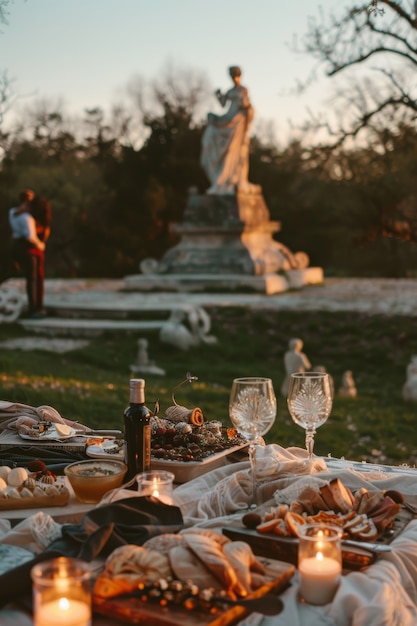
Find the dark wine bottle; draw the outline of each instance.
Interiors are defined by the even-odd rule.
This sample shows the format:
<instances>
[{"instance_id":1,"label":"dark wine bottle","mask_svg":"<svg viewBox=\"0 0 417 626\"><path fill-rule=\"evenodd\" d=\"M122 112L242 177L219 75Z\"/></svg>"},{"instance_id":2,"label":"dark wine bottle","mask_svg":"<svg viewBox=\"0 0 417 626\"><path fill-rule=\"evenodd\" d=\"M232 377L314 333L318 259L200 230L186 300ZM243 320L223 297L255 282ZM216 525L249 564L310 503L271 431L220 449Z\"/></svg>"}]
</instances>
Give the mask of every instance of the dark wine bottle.
<instances>
[{"instance_id":1,"label":"dark wine bottle","mask_svg":"<svg viewBox=\"0 0 417 626\"><path fill-rule=\"evenodd\" d=\"M150 470L151 458L151 427L150 420L152 413L145 405L145 380L141 379L130 379L130 400L129 405L124 412L125 461L128 468L126 476L126 481L134 478L136 474Z\"/></svg>"}]
</instances>

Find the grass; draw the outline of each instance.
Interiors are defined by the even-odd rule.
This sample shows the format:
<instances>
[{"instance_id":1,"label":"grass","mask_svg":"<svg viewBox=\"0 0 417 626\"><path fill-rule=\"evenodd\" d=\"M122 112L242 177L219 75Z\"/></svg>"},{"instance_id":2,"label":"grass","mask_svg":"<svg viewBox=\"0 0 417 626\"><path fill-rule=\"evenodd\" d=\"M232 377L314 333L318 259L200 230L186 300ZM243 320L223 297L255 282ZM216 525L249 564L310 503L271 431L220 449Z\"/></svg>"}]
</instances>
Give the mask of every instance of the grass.
<instances>
[{"instance_id":1,"label":"grass","mask_svg":"<svg viewBox=\"0 0 417 626\"><path fill-rule=\"evenodd\" d=\"M348 313L254 311L247 308L215 308L210 310L213 334L219 339L217 344L200 346L185 352L159 342L157 335L149 335L149 356L160 367L166 370L166 376L146 376L146 401L151 408L157 398L161 404L160 416L172 404L171 393L175 386L185 379L186 371L198 377L198 382L184 384L175 393L175 401L189 408L200 405L207 419L218 419L228 424L228 399L232 379L238 376L255 375L272 377L278 400L277 420L265 440L287 446L304 446L304 431L292 422L280 390L284 375L283 357L290 337L301 337L304 342L304 350L314 366L323 365L334 378L336 393L345 370L351 370L359 393L356 399L342 398L336 394L330 419L317 432L315 450L318 454L384 463L416 465L417 459L417 403L403 401L401 391L406 378L406 368L412 355L417 353L417 324L414 318L402 316L390 317ZM130 366L136 359L138 334L105 334L92 339L87 347L62 354L43 351L0 350L0 399L35 405L48 404L55 407L63 417L77 420L96 428L123 428L123 411L128 402ZM25 334L20 326L3 324L0 328L0 341Z\"/></svg>"}]
</instances>

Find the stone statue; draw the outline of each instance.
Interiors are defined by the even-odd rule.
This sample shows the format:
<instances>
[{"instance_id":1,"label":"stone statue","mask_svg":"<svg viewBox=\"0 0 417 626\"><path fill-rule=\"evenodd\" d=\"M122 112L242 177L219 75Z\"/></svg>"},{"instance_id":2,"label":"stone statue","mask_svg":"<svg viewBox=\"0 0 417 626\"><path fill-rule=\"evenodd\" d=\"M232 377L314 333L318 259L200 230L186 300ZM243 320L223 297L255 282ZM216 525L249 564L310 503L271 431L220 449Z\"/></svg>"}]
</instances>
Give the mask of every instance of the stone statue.
<instances>
[{"instance_id":1,"label":"stone statue","mask_svg":"<svg viewBox=\"0 0 417 626\"><path fill-rule=\"evenodd\" d=\"M210 317L205 310L200 307L192 307L187 310L176 309L171 313L170 317L161 329L159 336L161 341L172 345L185 351L202 343L212 344L217 342L217 338L208 334L211 326L211 322Z\"/></svg>"},{"instance_id":2,"label":"stone statue","mask_svg":"<svg viewBox=\"0 0 417 626\"><path fill-rule=\"evenodd\" d=\"M17 290L11 287L0 287L0 322L6 322L11 323L16 321L20 317L25 303L23 295Z\"/></svg>"},{"instance_id":3,"label":"stone statue","mask_svg":"<svg viewBox=\"0 0 417 626\"><path fill-rule=\"evenodd\" d=\"M348 370L343 373L342 378L342 385L338 391L338 395L344 397L357 397L357 390L353 378L352 371Z\"/></svg>"},{"instance_id":4,"label":"stone statue","mask_svg":"<svg viewBox=\"0 0 417 626\"><path fill-rule=\"evenodd\" d=\"M311 368L311 364L307 356L302 352L303 346L303 341L298 338L292 338L289 342L287 351L284 356L284 363L286 372L286 376L281 387L281 392L284 397L287 397L290 378L292 373L303 372Z\"/></svg>"},{"instance_id":5,"label":"stone statue","mask_svg":"<svg viewBox=\"0 0 417 626\"><path fill-rule=\"evenodd\" d=\"M140 373L144 373L158 375L165 375L165 371L157 366L154 362L149 359L148 352L148 340L144 338L140 338L137 343L138 347L137 359L136 363L131 365L131 372L135 374Z\"/></svg>"},{"instance_id":6,"label":"stone statue","mask_svg":"<svg viewBox=\"0 0 417 626\"><path fill-rule=\"evenodd\" d=\"M407 401L417 401L417 355L412 356L410 363L407 366L406 372L407 378L402 390L403 399Z\"/></svg>"},{"instance_id":7,"label":"stone statue","mask_svg":"<svg viewBox=\"0 0 417 626\"><path fill-rule=\"evenodd\" d=\"M209 180L211 185L207 191L208 194L234 194L238 191L249 193L259 192L261 187L248 183L249 159L249 130L253 115L253 108L249 99L248 90L241 85L241 69L236 66L231 66L228 71L235 85L223 95L219 89L214 93L223 107L230 101L229 110L221 116L210 112L207 118L207 126L203 134L202 143L201 164Z\"/></svg>"}]
</instances>

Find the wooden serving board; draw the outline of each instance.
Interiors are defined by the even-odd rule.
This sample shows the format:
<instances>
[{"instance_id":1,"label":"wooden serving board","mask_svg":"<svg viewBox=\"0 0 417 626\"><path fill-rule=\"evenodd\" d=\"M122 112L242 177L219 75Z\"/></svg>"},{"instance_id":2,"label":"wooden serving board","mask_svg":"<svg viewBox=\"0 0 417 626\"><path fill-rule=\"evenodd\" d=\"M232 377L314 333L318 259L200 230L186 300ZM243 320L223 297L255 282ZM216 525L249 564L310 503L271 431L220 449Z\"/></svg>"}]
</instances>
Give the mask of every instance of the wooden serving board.
<instances>
[{"instance_id":1,"label":"wooden serving board","mask_svg":"<svg viewBox=\"0 0 417 626\"><path fill-rule=\"evenodd\" d=\"M134 624L145 624L152 626L228 626L245 617L249 612L245 607L235 606L225 610L218 609L216 614L185 609L177 606L161 607L158 603L145 602L135 598L112 598L105 600L93 597L93 609L95 613L105 615L125 623ZM248 597L254 598L263 596L270 592L278 593L285 588L295 572L295 567L285 562L264 558L260 558L266 569L266 578L267 582Z\"/></svg>"},{"instance_id":2,"label":"wooden serving board","mask_svg":"<svg viewBox=\"0 0 417 626\"><path fill-rule=\"evenodd\" d=\"M298 561L298 537L282 536L272 533L261 533L253 529L249 529L243 526L223 527L223 534L233 541L244 541L249 544L256 555L267 556L297 565ZM369 566L376 560L377 554L366 549L366 543L363 547L359 545L354 547L342 544L342 555L343 567L347 570L360 570ZM415 516L403 505L391 528L370 543L388 545L403 532L408 524Z\"/></svg>"},{"instance_id":3,"label":"wooden serving board","mask_svg":"<svg viewBox=\"0 0 417 626\"><path fill-rule=\"evenodd\" d=\"M0 511L11 510L29 509L38 508L41 510L44 508L49 507L64 506L68 503L70 496L69 490L65 487L62 487L59 495L51 495L27 497L15 498L0 498Z\"/></svg>"}]
</instances>

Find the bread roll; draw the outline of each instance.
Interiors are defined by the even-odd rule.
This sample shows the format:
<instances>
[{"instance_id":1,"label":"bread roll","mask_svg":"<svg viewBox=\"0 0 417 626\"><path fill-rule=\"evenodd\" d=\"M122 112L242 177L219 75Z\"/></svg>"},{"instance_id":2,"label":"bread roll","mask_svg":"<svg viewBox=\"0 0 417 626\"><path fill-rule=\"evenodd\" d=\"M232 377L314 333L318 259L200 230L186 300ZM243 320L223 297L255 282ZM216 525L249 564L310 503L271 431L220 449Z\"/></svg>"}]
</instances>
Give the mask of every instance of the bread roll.
<instances>
[{"instance_id":1,"label":"bread roll","mask_svg":"<svg viewBox=\"0 0 417 626\"><path fill-rule=\"evenodd\" d=\"M151 581L160 578L172 575L170 564L168 557L156 551L145 549L144 547L128 544L115 549L107 558L104 571L97 577L94 587L94 595L102 597L111 597L125 593L129 593L136 589L139 581L145 578Z\"/></svg>"},{"instance_id":2,"label":"bread roll","mask_svg":"<svg viewBox=\"0 0 417 626\"><path fill-rule=\"evenodd\" d=\"M169 554L170 564L175 577L180 580L191 580L201 589L212 588L219 592L223 587L222 583L215 577L201 560L186 545L182 546L179 545L170 549Z\"/></svg>"},{"instance_id":3,"label":"bread roll","mask_svg":"<svg viewBox=\"0 0 417 626\"><path fill-rule=\"evenodd\" d=\"M226 590L233 590L237 584L237 576L233 568L224 554L221 545L211 538L204 535L191 533L186 533L184 536L188 546L193 552L204 564L210 571L222 584Z\"/></svg>"}]
</instances>

